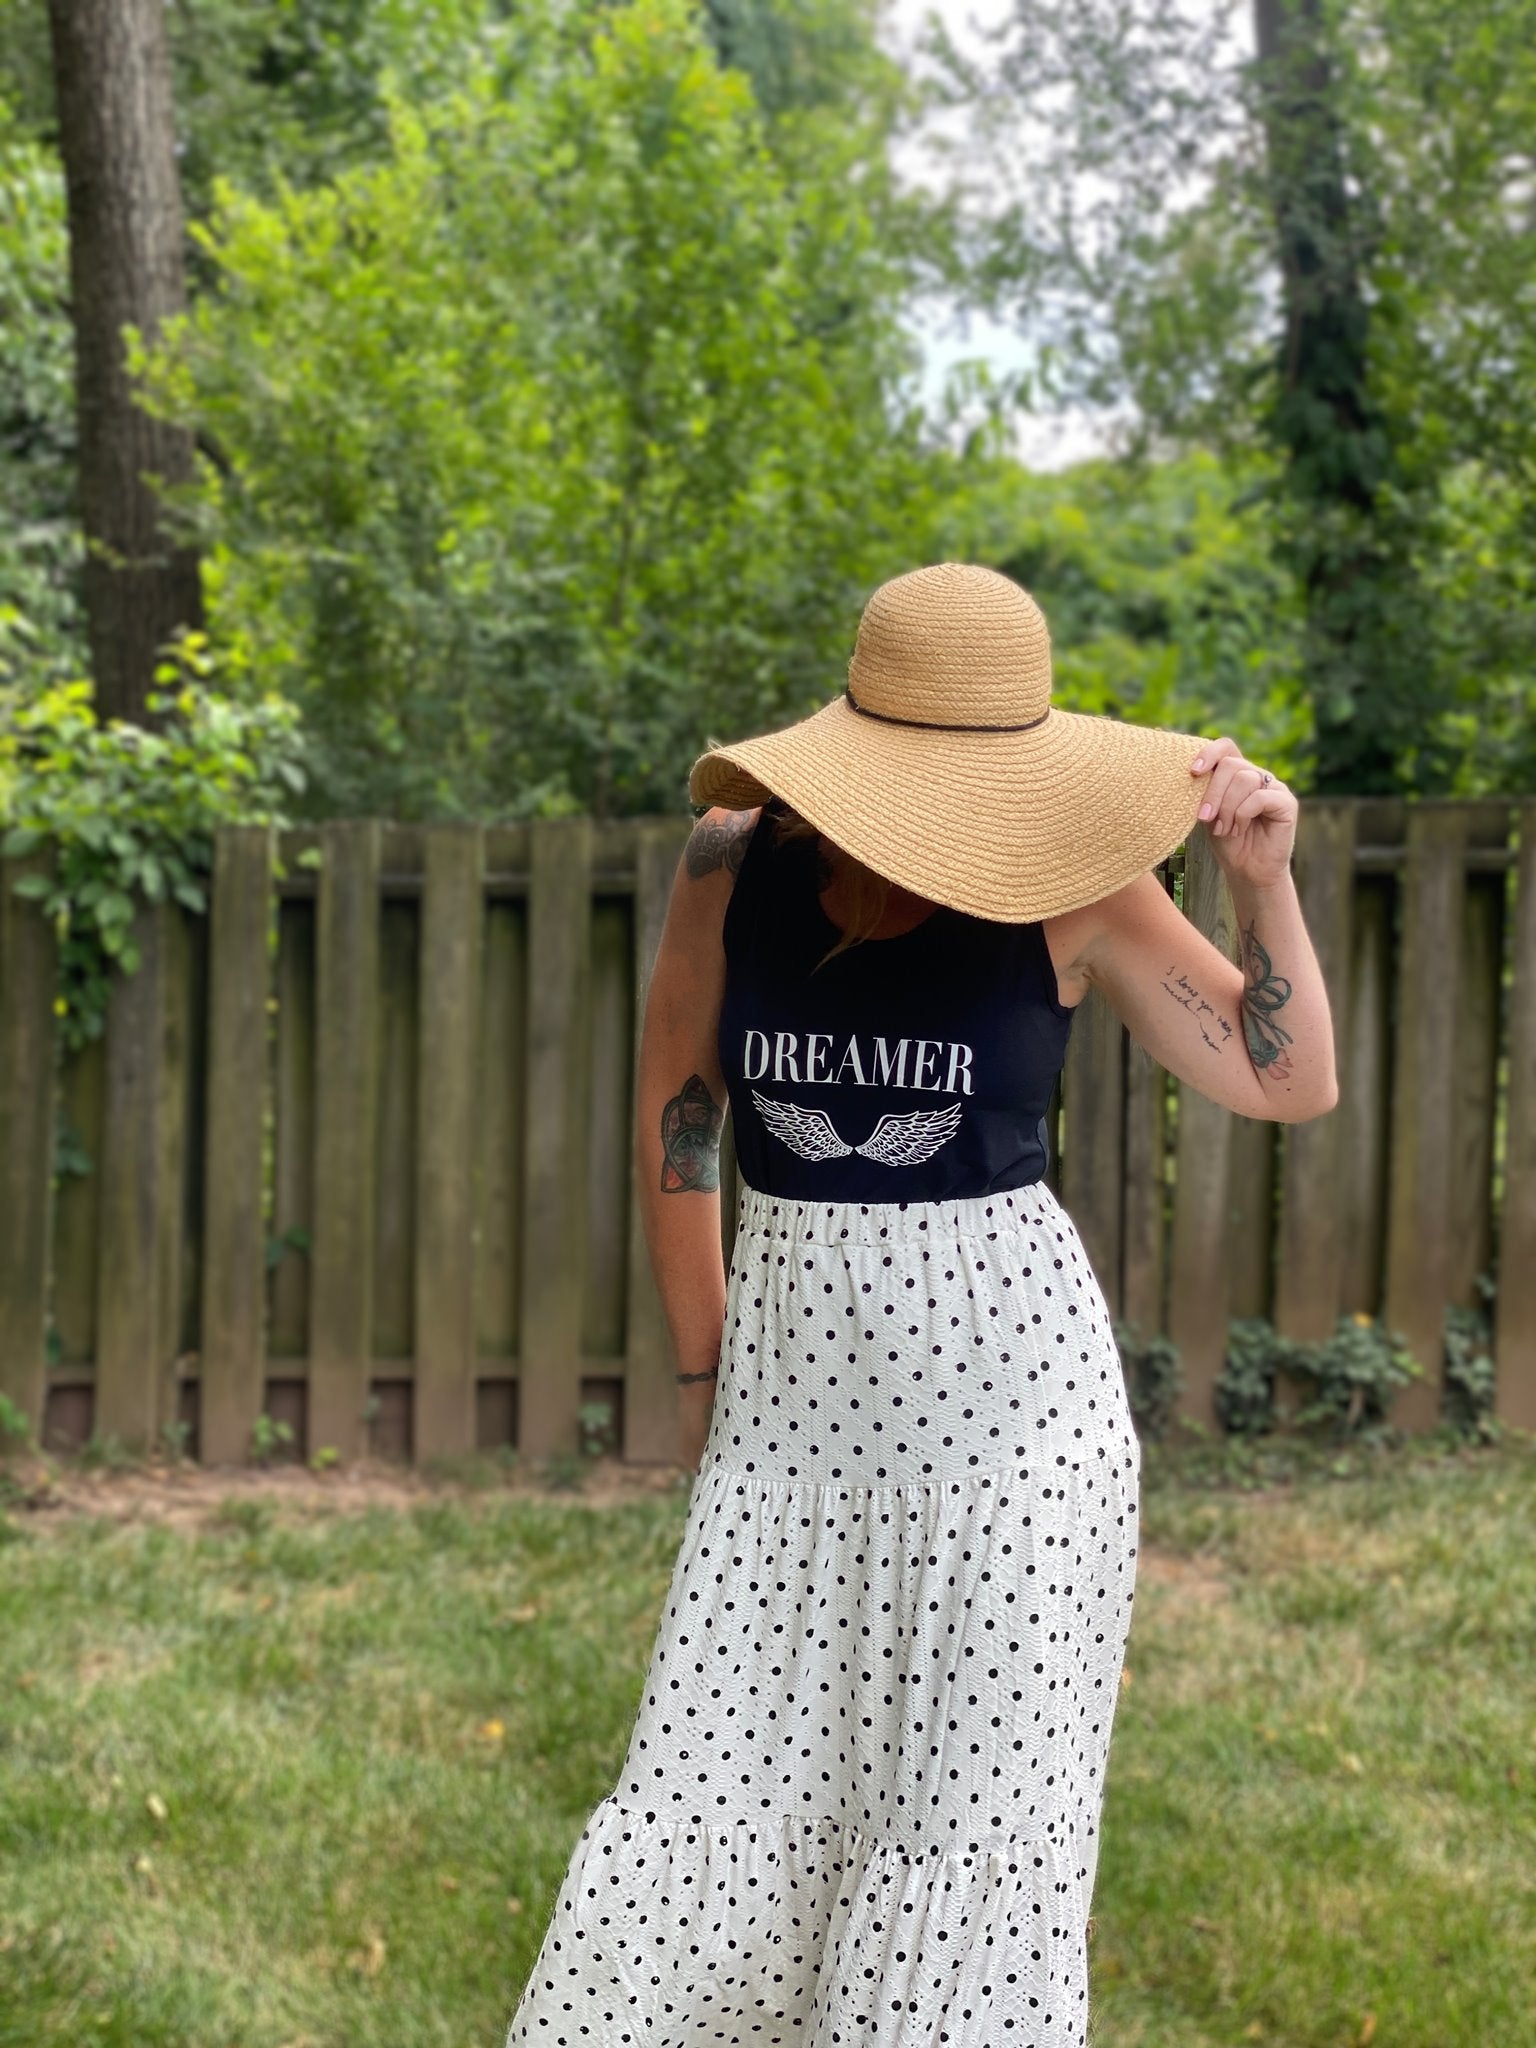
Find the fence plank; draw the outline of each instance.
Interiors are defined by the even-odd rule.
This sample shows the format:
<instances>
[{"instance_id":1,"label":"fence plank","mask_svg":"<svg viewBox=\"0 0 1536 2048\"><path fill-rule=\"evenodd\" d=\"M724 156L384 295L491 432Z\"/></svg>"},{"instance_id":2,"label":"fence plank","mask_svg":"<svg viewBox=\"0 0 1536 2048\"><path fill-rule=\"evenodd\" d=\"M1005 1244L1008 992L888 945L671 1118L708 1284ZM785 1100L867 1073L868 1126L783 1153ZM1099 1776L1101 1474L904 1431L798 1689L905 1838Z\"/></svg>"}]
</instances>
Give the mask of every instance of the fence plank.
<instances>
[{"instance_id":1,"label":"fence plank","mask_svg":"<svg viewBox=\"0 0 1536 2048\"><path fill-rule=\"evenodd\" d=\"M1127 1034L1124 1071L1124 1230L1120 1317L1144 1339L1164 1331L1167 1261L1166 1204L1166 1070Z\"/></svg>"},{"instance_id":2,"label":"fence plank","mask_svg":"<svg viewBox=\"0 0 1536 2048\"><path fill-rule=\"evenodd\" d=\"M1345 1312L1377 1315L1383 1302L1388 1188L1387 1152L1390 1123L1391 1008L1396 946L1392 935L1396 885L1386 877L1357 878L1352 905L1352 954L1340 1075L1341 1101L1335 1113L1341 1120L1339 1189L1343 1217L1340 1309Z\"/></svg>"},{"instance_id":3,"label":"fence plank","mask_svg":"<svg viewBox=\"0 0 1536 2048\"><path fill-rule=\"evenodd\" d=\"M420 902L390 895L382 903L380 913L377 1006L378 1020L373 1223L374 1233L374 1283L372 1352L375 1362L412 1360L416 1348L415 1275L416 1271L418 1087L420 1063ZM386 1432L393 1448L386 1455L400 1455L400 1432L408 1433L410 1400L402 1371L386 1375L397 1389L388 1421L378 1411L377 1399L369 1401L378 1426L369 1428L371 1448L383 1452ZM389 859L391 835L385 836L380 859ZM370 1392L380 1396L381 1371Z\"/></svg>"},{"instance_id":4,"label":"fence plank","mask_svg":"<svg viewBox=\"0 0 1536 2048\"><path fill-rule=\"evenodd\" d=\"M477 1343L474 1262L476 1061L483 908L483 842L474 827L446 825L426 828L424 890L421 907L415 1294L415 1444L417 1460L466 1455L475 1448Z\"/></svg>"},{"instance_id":5,"label":"fence plank","mask_svg":"<svg viewBox=\"0 0 1536 2048\"><path fill-rule=\"evenodd\" d=\"M1515 887L1508 1036L1508 1086L1495 1311L1496 1414L1507 1426L1536 1430L1536 800L1524 799L1518 807L1519 861Z\"/></svg>"},{"instance_id":6,"label":"fence plank","mask_svg":"<svg viewBox=\"0 0 1536 2048\"><path fill-rule=\"evenodd\" d=\"M593 904L591 934L591 1015L587 1145L584 1158L586 1266L587 1278L583 1290L582 1351L588 1360L625 1356L625 1299L633 1172L631 1135L634 1046L633 1001L634 981L632 903L607 896Z\"/></svg>"},{"instance_id":7,"label":"fence plank","mask_svg":"<svg viewBox=\"0 0 1536 2048\"><path fill-rule=\"evenodd\" d=\"M575 817L535 821L530 828L527 1145L524 1162L523 1309L519 1378L520 1450L532 1459L577 1449L582 1363L580 1350L584 1248L581 1160L585 1150L585 1107L582 1084L588 1071L592 820Z\"/></svg>"},{"instance_id":8,"label":"fence plank","mask_svg":"<svg viewBox=\"0 0 1536 2048\"><path fill-rule=\"evenodd\" d=\"M266 827L225 827L216 832L211 897L201 1316L199 1381L199 1459L206 1464L244 1461L265 1395L265 1249L262 1204L262 1143L266 1088L268 1019L268 928L273 837Z\"/></svg>"},{"instance_id":9,"label":"fence plank","mask_svg":"<svg viewBox=\"0 0 1536 2048\"><path fill-rule=\"evenodd\" d=\"M1280 1334L1307 1343L1331 1337L1343 1303L1345 1250L1348 1228L1341 1168L1345 1135L1351 962L1353 946L1353 885L1356 806L1348 800L1312 799L1301 811L1295 855L1295 879L1305 921L1327 993L1335 1038L1335 1063L1340 1079L1340 1104L1326 1116L1280 1127L1281 1207L1273 1321Z\"/></svg>"},{"instance_id":10,"label":"fence plank","mask_svg":"<svg viewBox=\"0 0 1536 2048\"><path fill-rule=\"evenodd\" d=\"M195 1350L196 1327L187 1314L188 1297L196 1295L198 1278L189 1255L189 1221L201 1174L191 1171L190 1157L195 1137L201 1130L201 1105L192 1101L199 1056L202 992L196 958L199 948L191 919L179 903L156 906L160 943L157 1133L157 1184L162 1220L155 1234L157 1331L155 1345L154 1431L157 1441L170 1425L184 1421L181 1376L184 1354Z\"/></svg>"},{"instance_id":11,"label":"fence plank","mask_svg":"<svg viewBox=\"0 0 1536 2048\"><path fill-rule=\"evenodd\" d=\"M521 1169L525 1146L524 1109L527 920L525 904L493 901L487 905L484 931L477 1120L477 1348L483 1361L500 1367L504 1378L510 1376L517 1351L520 1314ZM494 857L492 841L485 846L488 864ZM511 1417L510 1402L497 1411Z\"/></svg>"},{"instance_id":12,"label":"fence plank","mask_svg":"<svg viewBox=\"0 0 1536 2048\"><path fill-rule=\"evenodd\" d=\"M162 1294L166 1273L163 1236L176 1228L163 1177L161 1115L165 1092L163 1023L170 940L168 906L140 903L131 928L140 963L134 972L113 971L107 996L105 1098L100 1162L94 1434L141 1453L153 1446L159 1424L164 1364Z\"/></svg>"},{"instance_id":13,"label":"fence plank","mask_svg":"<svg viewBox=\"0 0 1536 2048\"><path fill-rule=\"evenodd\" d=\"M1230 1275L1226 1249L1228 1164L1233 1113L1181 1080L1177 1089L1177 1189L1170 1256L1169 1333L1178 1348L1183 1382L1178 1405L1180 1415L1216 1428L1215 1387L1225 1361ZM1192 833L1185 851L1184 913L1227 957L1233 957L1235 938L1231 902L1225 879L1204 832Z\"/></svg>"},{"instance_id":14,"label":"fence plank","mask_svg":"<svg viewBox=\"0 0 1536 2048\"><path fill-rule=\"evenodd\" d=\"M1122 1213L1124 1117L1124 1026L1100 990L1091 987L1074 1014L1061 1081L1064 1132L1060 1199L1074 1221L1097 1279L1114 1315L1120 1315L1122 1295Z\"/></svg>"},{"instance_id":15,"label":"fence plank","mask_svg":"<svg viewBox=\"0 0 1536 2048\"><path fill-rule=\"evenodd\" d=\"M314 1225L316 1005L315 960L316 905L307 901L279 903L276 973L276 1036L273 1054L273 1195L271 1262L269 1266L267 1350L269 1361L303 1358L308 1344Z\"/></svg>"},{"instance_id":16,"label":"fence plank","mask_svg":"<svg viewBox=\"0 0 1536 2048\"><path fill-rule=\"evenodd\" d=\"M45 1349L52 1177L54 1160L55 940L52 925L34 900L13 893L18 879L50 872L52 853L44 851L0 862L0 1390L20 1409L35 1440L43 1437L46 1384Z\"/></svg>"},{"instance_id":17,"label":"fence plank","mask_svg":"<svg viewBox=\"0 0 1536 2048\"><path fill-rule=\"evenodd\" d=\"M1465 879L1456 1014L1456 1047L1451 1078L1454 1090L1452 1155L1449 1161L1451 1213L1457 1224L1449 1246L1448 1301L1467 1307L1484 1306L1477 1278L1492 1271L1495 1244L1494 1159L1499 1077L1501 991L1506 915L1506 874L1469 871ZM1470 807L1468 845L1470 849L1507 848L1513 809L1507 801L1481 801Z\"/></svg>"},{"instance_id":18,"label":"fence plank","mask_svg":"<svg viewBox=\"0 0 1536 2048\"><path fill-rule=\"evenodd\" d=\"M59 1087L63 1124L63 1150L54 1200L52 1257L53 1279L53 1323L60 1365L91 1365L95 1357L97 1248L101 1139L105 1108L105 1037L98 1037L63 1055Z\"/></svg>"},{"instance_id":19,"label":"fence plank","mask_svg":"<svg viewBox=\"0 0 1536 2048\"><path fill-rule=\"evenodd\" d=\"M671 1341L649 1257L639 1200L631 1198L628 1243L628 1311L624 1456L639 1462L675 1462L678 1457L678 1406ZM690 818L641 820L636 826L634 950L636 980L634 1042L637 1063L646 998L677 868L694 821ZM733 1136L727 1114L721 1145L722 1256L728 1260L736 1210ZM626 1152L626 1167L632 1191L637 1170L632 1130Z\"/></svg>"},{"instance_id":20,"label":"fence plank","mask_svg":"<svg viewBox=\"0 0 1536 2048\"><path fill-rule=\"evenodd\" d=\"M1275 1192L1279 1124L1269 1119L1233 1116L1229 1137L1226 1240L1229 1269L1228 1317L1268 1316L1272 1303L1277 1218Z\"/></svg>"},{"instance_id":21,"label":"fence plank","mask_svg":"<svg viewBox=\"0 0 1536 2048\"><path fill-rule=\"evenodd\" d=\"M1432 1427L1439 1419L1443 1374L1443 1323L1449 1285L1450 1181L1455 1093L1452 1072L1456 1051L1457 967L1461 958L1464 859L1469 820L1464 807L1426 800L1409 807L1396 1004L1397 1032L1392 1093L1385 1314L1389 1328L1398 1330L1424 1369L1424 1377L1397 1394L1391 1420L1411 1431Z\"/></svg>"},{"instance_id":22,"label":"fence plank","mask_svg":"<svg viewBox=\"0 0 1536 2048\"><path fill-rule=\"evenodd\" d=\"M379 877L380 836L376 820L329 823L319 834L322 855L316 927L315 1147L308 1403L306 1450L333 1447L348 1461L365 1451L373 1340L374 1180L380 933Z\"/></svg>"},{"instance_id":23,"label":"fence plank","mask_svg":"<svg viewBox=\"0 0 1536 2048\"><path fill-rule=\"evenodd\" d=\"M1124 1036L1123 1233L1119 1316L1141 1340L1165 1332L1168 1255L1168 1094L1171 1083L1167 1070L1126 1032ZM1155 870L1165 892L1173 896L1173 856Z\"/></svg>"},{"instance_id":24,"label":"fence plank","mask_svg":"<svg viewBox=\"0 0 1536 2048\"><path fill-rule=\"evenodd\" d=\"M1456 1223L1448 1247L1447 1300L1466 1307L1483 1305L1476 1279L1491 1267L1494 1240L1493 1167L1498 1070L1503 939L1504 876L1469 874L1464 885L1461 957L1458 966L1455 1049L1449 1084L1453 1091L1451 1155L1448 1160L1450 1212Z\"/></svg>"}]
</instances>

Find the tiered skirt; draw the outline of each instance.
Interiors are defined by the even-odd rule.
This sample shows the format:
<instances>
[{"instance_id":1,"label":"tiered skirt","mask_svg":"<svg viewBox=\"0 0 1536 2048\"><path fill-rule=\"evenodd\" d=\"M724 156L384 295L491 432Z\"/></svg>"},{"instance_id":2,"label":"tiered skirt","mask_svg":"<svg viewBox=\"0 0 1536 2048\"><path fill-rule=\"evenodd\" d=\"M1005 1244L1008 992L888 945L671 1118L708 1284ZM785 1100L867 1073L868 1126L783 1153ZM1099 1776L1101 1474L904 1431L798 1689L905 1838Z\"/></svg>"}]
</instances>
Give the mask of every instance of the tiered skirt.
<instances>
[{"instance_id":1,"label":"tiered skirt","mask_svg":"<svg viewBox=\"0 0 1536 2048\"><path fill-rule=\"evenodd\" d=\"M508 2033L507 2048L777 2048L1083 2048L1088 2014L1086 1927L1096 1872L1105 1774L1134 1592L1140 1457L1106 1302L1071 1219L1044 1182L1000 1194L922 1203L809 1203L742 1188L712 1422L618 1783L588 1816Z\"/></svg>"}]
</instances>

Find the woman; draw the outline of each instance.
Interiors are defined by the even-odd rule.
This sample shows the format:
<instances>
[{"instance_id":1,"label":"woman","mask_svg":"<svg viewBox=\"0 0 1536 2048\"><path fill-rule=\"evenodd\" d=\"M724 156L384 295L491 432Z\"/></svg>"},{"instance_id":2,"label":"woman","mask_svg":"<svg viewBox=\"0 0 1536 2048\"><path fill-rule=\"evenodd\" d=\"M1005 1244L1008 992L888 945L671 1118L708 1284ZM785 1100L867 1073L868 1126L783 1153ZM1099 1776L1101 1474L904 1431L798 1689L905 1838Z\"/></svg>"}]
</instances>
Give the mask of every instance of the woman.
<instances>
[{"instance_id":1,"label":"woman","mask_svg":"<svg viewBox=\"0 0 1536 2048\"><path fill-rule=\"evenodd\" d=\"M649 991L640 1061L637 1141L644 1223L673 1338L692 1491L685 1530L623 1769L577 1844L508 2043L848 2048L1078 2048L1088 2032L1086 1939L1107 1755L1134 1590L1140 1458L1106 1303L1071 1220L1046 1185L1046 1111L1078 1002L1097 986L1138 1040L1179 1077L1242 1115L1299 1122L1336 1102L1329 1008L1289 872L1297 799L1234 745L1062 711L1053 705L1047 626L1028 594L995 572L948 563L892 580L869 600L843 695L796 725L700 756L689 789L704 811L681 860ZM1234 966L1177 912L1151 870L1201 820L1225 872L1243 940ZM719 1252L718 1142L728 1099L742 1184L729 1277Z\"/></svg>"}]
</instances>

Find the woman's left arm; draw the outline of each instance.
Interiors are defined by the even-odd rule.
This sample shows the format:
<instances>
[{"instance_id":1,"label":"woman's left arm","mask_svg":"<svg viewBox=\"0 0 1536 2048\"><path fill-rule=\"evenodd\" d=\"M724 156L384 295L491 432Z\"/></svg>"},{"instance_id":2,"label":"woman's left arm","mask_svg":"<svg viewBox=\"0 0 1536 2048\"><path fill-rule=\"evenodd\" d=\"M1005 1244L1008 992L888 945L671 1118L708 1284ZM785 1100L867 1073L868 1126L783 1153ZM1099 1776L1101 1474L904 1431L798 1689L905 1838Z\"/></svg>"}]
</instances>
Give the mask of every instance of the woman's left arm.
<instances>
[{"instance_id":1,"label":"woman's left arm","mask_svg":"<svg viewBox=\"0 0 1536 2048\"><path fill-rule=\"evenodd\" d=\"M1329 1112L1339 1099L1329 1001L1290 870L1299 802L1289 788L1244 759L1234 740L1225 736L1205 744L1190 770L1211 775L1200 815L1229 888L1240 944L1240 964L1234 964L1178 911L1151 872L1104 900L1082 950L1078 972L1101 989L1136 1040L1172 1072L1223 1105L1249 1117L1300 1122Z\"/></svg>"},{"instance_id":2,"label":"woman's left arm","mask_svg":"<svg viewBox=\"0 0 1536 2048\"><path fill-rule=\"evenodd\" d=\"M1320 1111L1334 1107L1338 1096L1331 1017L1326 990L1304 920L1291 869L1299 806L1289 787L1245 760L1235 740L1223 735L1202 749L1190 772L1212 774L1199 812L1228 885L1239 939L1243 975L1242 1018L1248 1052L1261 1083L1287 1083L1287 1093L1316 1101Z\"/></svg>"}]
</instances>

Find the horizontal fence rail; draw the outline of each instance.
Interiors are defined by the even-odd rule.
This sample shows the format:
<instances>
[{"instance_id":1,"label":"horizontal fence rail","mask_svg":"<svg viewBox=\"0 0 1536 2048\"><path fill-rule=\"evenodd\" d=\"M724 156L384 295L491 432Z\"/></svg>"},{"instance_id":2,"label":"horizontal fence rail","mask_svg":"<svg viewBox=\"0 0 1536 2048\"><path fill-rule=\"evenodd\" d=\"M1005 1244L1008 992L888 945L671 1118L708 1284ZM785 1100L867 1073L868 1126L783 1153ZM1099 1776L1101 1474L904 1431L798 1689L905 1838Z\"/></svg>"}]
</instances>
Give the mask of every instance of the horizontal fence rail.
<instances>
[{"instance_id":1,"label":"horizontal fence rail","mask_svg":"<svg viewBox=\"0 0 1536 2048\"><path fill-rule=\"evenodd\" d=\"M678 1456L672 1363L632 1187L634 1071L645 989L689 819L668 817L600 824L581 818L490 828L349 821L280 834L234 827L218 834L208 913L145 905L136 915L141 968L113 982L103 1038L65 1057L56 1039L53 932L12 881L47 855L0 864L0 1386L52 1447L110 1438L137 1449L177 1436L205 1463L239 1462L259 1453L436 1460L506 1445L537 1459L596 1442L640 1463ZM1313 799L1302 805L1295 875L1333 1009L1342 1100L1332 1115L1296 1126L1239 1118L1162 1072L1093 992L1078 1013L1052 1109L1050 1183L1075 1218L1117 1321L1179 1346L1182 1413L1212 1424L1231 1319L1260 1315L1297 1340L1328 1337L1341 1314L1380 1315L1406 1338L1425 1375L1397 1396L1391 1420L1421 1430L1441 1416L1446 1306L1479 1304L1479 1275L1495 1280L1496 1413L1536 1427L1536 803ZM1197 926L1235 958L1229 896L1202 833L1163 867ZM729 1258L738 1184L728 1118L721 1153L722 1250Z\"/></svg>"}]
</instances>

